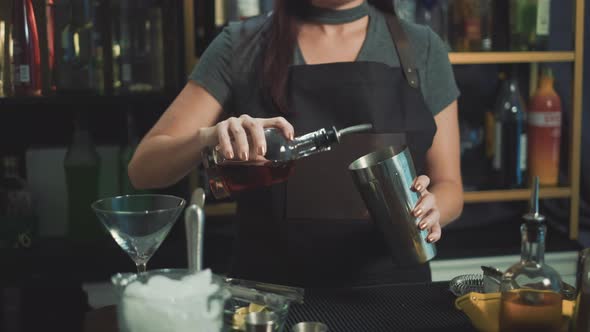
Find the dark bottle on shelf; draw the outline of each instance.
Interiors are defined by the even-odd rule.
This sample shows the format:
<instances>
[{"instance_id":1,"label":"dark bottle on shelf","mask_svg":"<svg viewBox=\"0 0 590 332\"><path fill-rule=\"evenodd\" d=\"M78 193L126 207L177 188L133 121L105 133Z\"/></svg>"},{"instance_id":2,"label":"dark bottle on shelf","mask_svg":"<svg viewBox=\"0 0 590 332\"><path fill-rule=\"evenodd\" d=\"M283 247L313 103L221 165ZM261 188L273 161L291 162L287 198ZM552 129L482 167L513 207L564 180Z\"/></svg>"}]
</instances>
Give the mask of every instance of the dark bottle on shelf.
<instances>
[{"instance_id":1,"label":"dark bottle on shelf","mask_svg":"<svg viewBox=\"0 0 590 332\"><path fill-rule=\"evenodd\" d=\"M0 248L29 248L33 244L35 237L37 224L32 202L32 193L25 179L20 176L18 158L15 156L5 156L2 161L2 178L0 178Z\"/></svg>"},{"instance_id":2,"label":"dark bottle on shelf","mask_svg":"<svg viewBox=\"0 0 590 332\"><path fill-rule=\"evenodd\" d=\"M523 187L527 178L527 135L526 116L524 104L519 87L515 72L509 79L504 81L501 88L494 107L494 118L495 122L494 131L494 154L493 161L494 183L502 187L514 188Z\"/></svg>"},{"instance_id":3,"label":"dark bottle on shelf","mask_svg":"<svg viewBox=\"0 0 590 332\"><path fill-rule=\"evenodd\" d=\"M88 127L88 119L79 114L75 121L75 126L72 141L66 153L64 161L66 184L68 199L68 236L72 242L77 243L97 240L104 230L89 206L98 198L99 190L99 165L100 159L92 140Z\"/></svg>"},{"instance_id":4,"label":"dark bottle on shelf","mask_svg":"<svg viewBox=\"0 0 590 332\"><path fill-rule=\"evenodd\" d=\"M5 52L7 43L7 30L6 21L0 19L0 97L5 97L8 93L7 88L8 84L7 75L8 72L7 67L7 52Z\"/></svg>"},{"instance_id":5,"label":"dark bottle on shelf","mask_svg":"<svg viewBox=\"0 0 590 332\"><path fill-rule=\"evenodd\" d=\"M12 59L12 69L13 77L12 81L14 94L21 96L36 96L41 95L42 84L41 79L41 61L38 30L37 23L32 0L13 0L11 32L11 37L13 50Z\"/></svg>"},{"instance_id":6,"label":"dark bottle on shelf","mask_svg":"<svg viewBox=\"0 0 590 332\"><path fill-rule=\"evenodd\" d=\"M452 47L456 51L479 51L482 47L482 30L480 4L480 0L454 0L451 4L451 16L453 39Z\"/></svg>"},{"instance_id":7,"label":"dark bottle on shelf","mask_svg":"<svg viewBox=\"0 0 590 332\"><path fill-rule=\"evenodd\" d=\"M55 14L55 25L53 38L56 55L55 71L57 90L63 92L96 93L102 94L104 90L103 46L97 16L97 3L91 0L55 0L54 10Z\"/></svg>"},{"instance_id":8,"label":"dark bottle on shelf","mask_svg":"<svg viewBox=\"0 0 590 332\"><path fill-rule=\"evenodd\" d=\"M448 38L448 0L418 0L418 3L416 11L416 23L417 23L429 26L434 32L436 32L443 41L448 44L449 43Z\"/></svg>"},{"instance_id":9,"label":"dark bottle on shelf","mask_svg":"<svg viewBox=\"0 0 590 332\"><path fill-rule=\"evenodd\" d=\"M500 22L505 22L509 19L510 15L510 2L514 0L493 0L492 15L493 20L496 24L493 26L492 33L492 46L495 51L508 51L510 48L510 24L505 24L507 23L500 24Z\"/></svg>"},{"instance_id":10,"label":"dark bottle on shelf","mask_svg":"<svg viewBox=\"0 0 590 332\"><path fill-rule=\"evenodd\" d=\"M120 94L154 92L161 92L164 88L164 54L162 9L160 3L155 0L121 0L112 6L112 23L114 88L115 92Z\"/></svg>"},{"instance_id":11,"label":"dark bottle on shelf","mask_svg":"<svg viewBox=\"0 0 590 332\"><path fill-rule=\"evenodd\" d=\"M55 37L56 39L55 30L55 4L54 0L46 0L46 13L45 20L46 18L47 41L47 60L49 89L52 92L56 91L57 87L56 80L56 68Z\"/></svg>"},{"instance_id":12,"label":"dark bottle on shelf","mask_svg":"<svg viewBox=\"0 0 590 332\"><path fill-rule=\"evenodd\" d=\"M511 0L510 6L511 49L517 51L542 50L546 50L550 29L550 10L551 0Z\"/></svg>"}]
</instances>

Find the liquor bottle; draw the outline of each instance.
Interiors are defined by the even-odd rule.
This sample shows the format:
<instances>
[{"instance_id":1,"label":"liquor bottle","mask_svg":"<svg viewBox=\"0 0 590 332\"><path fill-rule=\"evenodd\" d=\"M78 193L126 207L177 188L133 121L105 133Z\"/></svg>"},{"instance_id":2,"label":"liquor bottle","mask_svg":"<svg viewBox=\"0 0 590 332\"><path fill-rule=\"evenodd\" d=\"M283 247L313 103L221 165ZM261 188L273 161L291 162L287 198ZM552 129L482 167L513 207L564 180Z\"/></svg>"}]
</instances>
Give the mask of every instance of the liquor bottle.
<instances>
[{"instance_id":1,"label":"liquor bottle","mask_svg":"<svg viewBox=\"0 0 590 332\"><path fill-rule=\"evenodd\" d=\"M99 51L102 47L100 37L97 41L96 34L100 35L96 17L97 8L95 2L91 0L55 0L55 33L53 37L56 54L56 80L57 90L65 92L96 93L102 93L104 86L102 60L102 55Z\"/></svg>"},{"instance_id":2,"label":"liquor bottle","mask_svg":"<svg viewBox=\"0 0 590 332\"><path fill-rule=\"evenodd\" d=\"M104 233L104 229L99 223L89 206L98 198L99 191L99 157L92 140L88 127L88 120L79 114L75 121L75 126L72 141L66 153L64 163L68 201L68 236L72 242L76 243L97 240L100 235Z\"/></svg>"},{"instance_id":3,"label":"liquor bottle","mask_svg":"<svg viewBox=\"0 0 590 332\"><path fill-rule=\"evenodd\" d=\"M481 51L491 51L493 47L493 0L479 0L479 8L481 20Z\"/></svg>"},{"instance_id":4,"label":"liquor bottle","mask_svg":"<svg viewBox=\"0 0 590 332\"><path fill-rule=\"evenodd\" d=\"M56 80L56 76L55 69L56 71L55 35L55 5L54 0L46 0L46 19L47 39L47 43L48 51L47 56L49 89L53 92L57 89Z\"/></svg>"},{"instance_id":5,"label":"liquor bottle","mask_svg":"<svg viewBox=\"0 0 590 332\"><path fill-rule=\"evenodd\" d=\"M457 51L479 51L482 47L482 26L480 0L453 0L452 5L451 13L452 17L453 41L453 48Z\"/></svg>"},{"instance_id":6,"label":"liquor bottle","mask_svg":"<svg viewBox=\"0 0 590 332\"><path fill-rule=\"evenodd\" d=\"M164 89L164 69L162 8L158 1L152 0L121 0L113 7L114 15L118 19L113 22L113 44L116 49L113 63L114 67L114 72L118 74L115 78L115 92L120 94L150 92L158 92Z\"/></svg>"},{"instance_id":7,"label":"liquor bottle","mask_svg":"<svg viewBox=\"0 0 590 332\"><path fill-rule=\"evenodd\" d=\"M4 97L7 95L6 87L7 83L6 76L6 67L7 55L5 51L6 45L7 45L6 40L7 42L6 35L6 22L0 19L0 97Z\"/></svg>"},{"instance_id":8,"label":"liquor bottle","mask_svg":"<svg viewBox=\"0 0 590 332\"><path fill-rule=\"evenodd\" d=\"M416 23L417 23L429 26L444 42L448 44L448 0L419 0L416 11Z\"/></svg>"},{"instance_id":9,"label":"liquor bottle","mask_svg":"<svg viewBox=\"0 0 590 332\"><path fill-rule=\"evenodd\" d=\"M0 248L28 248L32 245L36 231L36 219L33 211L32 198L32 193L26 181L20 176L18 158L14 156L7 156L3 158L3 175L0 179Z\"/></svg>"},{"instance_id":10,"label":"liquor bottle","mask_svg":"<svg viewBox=\"0 0 590 332\"><path fill-rule=\"evenodd\" d=\"M492 30L492 43L494 51L508 51L510 48L510 37L511 33L510 28L510 24L495 24ZM494 0L492 10L493 11L492 15L493 19L492 21L497 20L499 23L501 20L505 22L510 16L510 2L514 0Z\"/></svg>"},{"instance_id":11,"label":"liquor bottle","mask_svg":"<svg viewBox=\"0 0 590 332\"><path fill-rule=\"evenodd\" d=\"M561 277L555 270L544 262L545 239L547 230L544 221L544 217L539 212L538 194L539 190L538 178L535 178L530 203L530 212L523 216L523 222L521 226L521 258L519 262L509 268L503 275L500 286L501 292L500 315L500 330L508 332L517 331L560 331L562 323L562 310Z\"/></svg>"},{"instance_id":12,"label":"liquor bottle","mask_svg":"<svg viewBox=\"0 0 590 332\"><path fill-rule=\"evenodd\" d=\"M511 0L510 16L511 38L511 48L518 51L537 50L545 50L547 47L547 43L550 30L550 0Z\"/></svg>"},{"instance_id":13,"label":"liquor bottle","mask_svg":"<svg viewBox=\"0 0 590 332\"><path fill-rule=\"evenodd\" d=\"M513 73L512 77L503 82L499 96L497 98L494 109L495 130L494 131L494 155L493 162L494 180L496 184L505 187L521 187L525 185L527 166L527 140L526 113L515 73Z\"/></svg>"},{"instance_id":14,"label":"liquor bottle","mask_svg":"<svg viewBox=\"0 0 590 332\"><path fill-rule=\"evenodd\" d=\"M402 19L408 22L415 22L416 16L416 0L394 0L394 5L397 16Z\"/></svg>"},{"instance_id":15,"label":"liquor bottle","mask_svg":"<svg viewBox=\"0 0 590 332\"><path fill-rule=\"evenodd\" d=\"M561 128L562 111L561 104L561 99L555 91L553 85L554 79L550 68L545 68L541 77L538 90L531 100L527 116L528 124L529 173L535 176L539 176L541 185L557 185L558 181L560 154Z\"/></svg>"},{"instance_id":16,"label":"liquor bottle","mask_svg":"<svg viewBox=\"0 0 590 332\"><path fill-rule=\"evenodd\" d=\"M14 0L13 5L11 35L13 45L12 66L13 79L12 81L14 94L24 96L36 96L41 95L42 82L41 81L41 61L39 39L35 14L32 0Z\"/></svg>"},{"instance_id":17,"label":"liquor bottle","mask_svg":"<svg viewBox=\"0 0 590 332\"><path fill-rule=\"evenodd\" d=\"M322 129L288 140L279 129L267 127L264 131L267 148L265 155L254 160L242 161L238 159L227 159L217 148L205 148L202 154L203 164L207 171L212 194L218 199L230 197L231 194L264 186L270 186L285 181L291 174L295 161L308 156L330 150L333 145L339 143L341 135L371 130L373 125L365 124L337 130L335 127ZM256 151L251 151L250 156L256 155Z\"/></svg>"}]
</instances>

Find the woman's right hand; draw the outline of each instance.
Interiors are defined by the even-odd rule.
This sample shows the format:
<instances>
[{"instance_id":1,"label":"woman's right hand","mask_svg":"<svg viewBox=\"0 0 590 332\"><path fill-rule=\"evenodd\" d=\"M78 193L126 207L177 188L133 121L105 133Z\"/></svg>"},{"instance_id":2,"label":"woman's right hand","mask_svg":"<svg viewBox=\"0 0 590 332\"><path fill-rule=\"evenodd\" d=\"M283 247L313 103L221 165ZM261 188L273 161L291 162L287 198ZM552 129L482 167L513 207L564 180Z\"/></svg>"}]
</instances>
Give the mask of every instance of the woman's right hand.
<instances>
[{"instance_id":1,"label":"woman's right hand","mask_svg":"<svg viewBox=\"0 0 590 332\"><path fill-rule=\"evenodd\" d=\"M294 136L294 128L287 120L282 117L278 117L265 119L261 118L253 118L247 115L243 115L239 117L232 117L218 123L213 129L211 140L216 149L222 153L227 159L250 160L254 160L266 154L267 148L264 132L264 128L273 127L280 129L287 139L293 140Z\"/></svg>"}]
</instances>

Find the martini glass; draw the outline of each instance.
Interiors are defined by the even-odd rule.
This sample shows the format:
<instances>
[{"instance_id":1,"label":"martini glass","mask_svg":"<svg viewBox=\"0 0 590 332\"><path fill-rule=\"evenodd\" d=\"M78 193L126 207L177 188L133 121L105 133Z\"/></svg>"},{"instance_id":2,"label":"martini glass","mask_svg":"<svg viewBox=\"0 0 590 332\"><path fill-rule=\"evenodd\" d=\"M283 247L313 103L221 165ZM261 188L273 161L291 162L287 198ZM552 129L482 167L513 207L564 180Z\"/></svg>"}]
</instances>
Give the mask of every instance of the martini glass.
<instances>
[{"instance_id":1,"label":"martini glass","mask_svg":"<svg viewBox=\"0 0 590 332\"><path fill-rule=\"evenodd\" d=\"M90 204L93 210L117 243L131 258L136 264L138 273L145 272L147 263L166 237L185 206L185 199L169 195L147 194L143 195L127 195L102 199Z\"/></svg>"}]
</instances>

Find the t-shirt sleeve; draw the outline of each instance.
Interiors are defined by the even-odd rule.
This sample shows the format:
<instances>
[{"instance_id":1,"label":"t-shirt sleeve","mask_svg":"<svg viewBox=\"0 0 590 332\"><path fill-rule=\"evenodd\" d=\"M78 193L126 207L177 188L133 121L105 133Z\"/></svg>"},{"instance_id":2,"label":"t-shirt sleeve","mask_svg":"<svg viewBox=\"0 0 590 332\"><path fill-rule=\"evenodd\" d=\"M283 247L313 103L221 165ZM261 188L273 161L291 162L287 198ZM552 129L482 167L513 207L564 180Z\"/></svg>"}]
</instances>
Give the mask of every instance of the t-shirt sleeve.
<instances>
[{"instance_id":1,"label":"t-shirt sleeve","mask_svg":"<svg viewBox=\"0 0 590 332\"><path fill-rule=\"evenodd\" d=\"M225 27L219 34L210 44L200 58L199 61L188 78L201 86L213 96L222 106L227 104L230 97L232 82L231 60L232 56L232 40L229 28Z\"/></svg>"},{"instance_id":2,"label":"t-shirt sleeve","mask_svg":"<svg viewBox=\"0 0 590 332\"><path fill-rule=\"evenodd\" d=\"M436 115L459 97L460 93L455 80L453 69L448 56L447 46L435 32L428 28L428 40L429 38L428 53L426 63L426 70L422 89L426 103L433 115Z\"/></svg>"}]
</instances>

